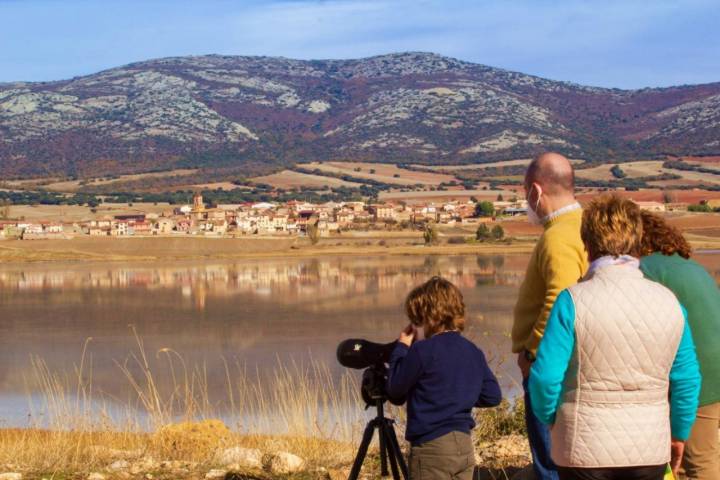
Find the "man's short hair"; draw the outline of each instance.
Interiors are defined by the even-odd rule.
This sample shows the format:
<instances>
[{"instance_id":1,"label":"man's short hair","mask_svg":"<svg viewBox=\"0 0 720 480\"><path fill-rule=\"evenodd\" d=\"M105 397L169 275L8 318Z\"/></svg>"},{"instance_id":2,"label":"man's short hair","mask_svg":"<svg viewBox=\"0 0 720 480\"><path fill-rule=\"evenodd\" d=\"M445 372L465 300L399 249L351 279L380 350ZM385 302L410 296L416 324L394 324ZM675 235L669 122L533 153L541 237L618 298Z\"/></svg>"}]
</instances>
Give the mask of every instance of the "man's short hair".
<instances>
[{"instance_id":1,"label":"man's short hair","mask_svg":"<svg viewBox=\"0 0 720 480\"><path fill-rule=\"evenodd\" d=\"M560 193L573 193L575 184L575 175L571 163L561 155L550 152L537 156L529 165L526 171L525 179L527 183L531 183L535 182L541 185L544 191L552 195ZM568 168L562 168L548 162L543 164L543 159L548 156L556 156L566 160Z\"/></svg>"},{"instance_id":2,"label":"man's short hair","mask_svg":"<svg viewBox=\"0 0 720 480\"><path fill-rule=\"evenodd\" d=\"M640 256L643 232L643 225L640 208L633 202L614 194L605 194L591 201L584 209L581 230L581 237L587 248L592 260L608 255L615 257L622 255Z\"/></svg>"}]
</instances>

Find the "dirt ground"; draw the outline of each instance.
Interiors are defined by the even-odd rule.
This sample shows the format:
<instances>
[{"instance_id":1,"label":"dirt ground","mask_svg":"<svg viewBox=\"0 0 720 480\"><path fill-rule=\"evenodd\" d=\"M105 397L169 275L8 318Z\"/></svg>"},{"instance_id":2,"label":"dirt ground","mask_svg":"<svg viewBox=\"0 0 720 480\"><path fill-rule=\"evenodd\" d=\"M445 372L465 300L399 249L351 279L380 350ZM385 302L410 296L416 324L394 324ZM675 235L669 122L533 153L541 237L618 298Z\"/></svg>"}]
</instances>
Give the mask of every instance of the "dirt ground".
<instances>
[{"instance_id":1,"label":"dirt ground","mask_svg":"<svg viewBox=\"0 0 720 480\"><path fill-rule=\"evenodd\" d=\"M80 180L64 180L56 178L42 178L38 179L10 181L6 182L9 186L26 187L41 186L45 189L57 192L71 193L76 192L82 185ZM116 182L131 181L140 180L148 178L159 178L178 175L190 175L196 173L198 169L177 169L177 170L158 172L151 172L147 173L122 175L112 179L104 177L84 180L83 182L90 186L100 186L112 184Z\"/></svg>"},{"instance_id":2,"label":"dirt ground","mask_svg":"<svg viewBox=\"0 0 720 480\"><path fill-rule=\"evenodd\" d=\"M321 188L325 186L332 187L338 187L342 186L359 188L359 183L345 181L340 179L329 177L302 173L289 170L284 170L274 174L253 178L252 181L256 183L264 183L280 189L288 189L304 187Z\"/></svg>"},{"instance_id":3,"label":"dirt ground","mask_svg":"<svg viewBox=\"0 0 720 480\"><path fill-rule=\"evenodd\" d=\"M454 176L439 173L435 173L424 171L416 171L399 168L393 164L350 162L314 162L306 164L299 165L309 169L319 169L327 172L345 174L355 177L369 179L385 183L401 185L413 185L417 184L430 185L438 185L443 182L458 181ZM354 171L359 167L360 171ZM374 173L369 172L374 169Z\"/></svg>"},{"instance_id":4,"label":"dirt ground","mask_svg":"<svg viewBox=\"0 0 720 480\"><path fill-rule=\"evenodd\" d=\"M130 214L171 212L176 207L165 203L136 203L131 206L127 204L101 204L94 212L88 206L66 205L16 205L10 207L9 216L14 219L22 219L32 221L52 221L77 222L109 216Z\"/></svg>"}]
</instances>

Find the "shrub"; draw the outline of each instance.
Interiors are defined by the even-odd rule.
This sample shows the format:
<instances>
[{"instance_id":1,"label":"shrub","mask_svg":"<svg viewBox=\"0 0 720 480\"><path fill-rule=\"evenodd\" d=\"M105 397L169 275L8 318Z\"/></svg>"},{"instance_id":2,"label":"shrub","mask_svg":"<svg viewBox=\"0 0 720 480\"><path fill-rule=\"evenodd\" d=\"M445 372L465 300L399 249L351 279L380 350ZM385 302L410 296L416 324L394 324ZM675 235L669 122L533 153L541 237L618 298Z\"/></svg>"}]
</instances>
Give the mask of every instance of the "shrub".
<instances>
[{"instance_id":1,"label":"shrub","mask_svg":"<svg viewBox=\"0 0 720 480\"><path fill-rule=\"evenodd\" d=\"M610 170L613 176L618 179L621 179L626 177L626 173L623 171L619 165L614 165Z\"/></svg>"},{"instance_id":2,"label":"shrub","mask_svg":"<svg viewBox=\"0 0 720 480\"><path fill-rule=\"evenodd\" d=\"M423 235L424 241L426 245L433 245L437 244L438 240L438 235L437 228L432 224L428 224L425 228Z\"/></svg>"},{"instance_id":3,"label":"shrub","mask_svg":"<svg viewBox=\"0 0 720 480\"><path fill-rule=\"evenodd\" d=\"M495 240L499 240L503 239L505 234L504 231L503 227L499 225L496 225L492 230L492 236Z\"/></svg>"},{"instance_id":4,"label":"shrub","mask_svg":"<svg viewBox=\"0 0 720 480\"><path fill-rule=\"evenodd\" d=\"M485 224L484 223L479 225L477 230L476 231L476 240L480 241L484 241L490 238L491 237L491 233L489 227Z\"/></svg>"},{"instance_id":5,"label":"shrub","mask_svg":"<svg viewBox=\"0 0 720 480\"><path fill-rule=\"evenodd\" d=\"M477 203L475 207L475 215L479 217L491 217L495 214L494 206L492 202L486 201L482 201Z\"/></svg>"},{"instance_id":6,"label":"shrub","mask_svg":"<svg viewBox=\"0 0 720 480\"><path fill-rule=\"evenodd\" d=\"M306 230L307 235L310 240L312 245L315 245L319 242L320 238L320 233L318 228L316 224L311 224L307 225Z\"/></svg>"},{"instance_id":7,"label":"shrub","mask_svg":"<svg viewBox=\"0 0 720 480\"><path fill-rule=\"evenodd\" d=\"M699 212L708 213L713 211L713 209L706 203L700 203L702 204L697 204L689 205L687 208L689 212Z\"/></svg>"}]
</instances>

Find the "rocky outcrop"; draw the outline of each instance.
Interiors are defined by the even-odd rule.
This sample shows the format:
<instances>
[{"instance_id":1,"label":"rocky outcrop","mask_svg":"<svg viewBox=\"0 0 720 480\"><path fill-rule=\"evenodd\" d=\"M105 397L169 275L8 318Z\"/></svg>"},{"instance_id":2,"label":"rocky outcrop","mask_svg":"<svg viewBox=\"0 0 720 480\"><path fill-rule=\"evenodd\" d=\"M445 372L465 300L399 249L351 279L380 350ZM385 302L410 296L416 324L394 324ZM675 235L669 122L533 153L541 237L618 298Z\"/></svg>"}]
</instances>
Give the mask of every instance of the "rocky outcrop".
<instances>
[{"instance_id":1,"label":"rocky outcrop","mask_svg":"<svg viewBox=\"0 0 720 480\"><path fill-rule=\"evenodd\" d=\"M325 159L334 158L459 163L490 159L522 158L549 147L577 157L604 159L609 155L637 157L664 153L687 154L720 154L720 83L635 91L585 87L502 70L427 53L402 53L355 60L304 61L280 58L221 56L176 57L140 62L86 76L56 82L0 84L0 175L62 174L83 176L136 172L187 165L189 161L210 167L237 166L249 161L285 166L301 158Z\"/></svg>"}]
</instances>

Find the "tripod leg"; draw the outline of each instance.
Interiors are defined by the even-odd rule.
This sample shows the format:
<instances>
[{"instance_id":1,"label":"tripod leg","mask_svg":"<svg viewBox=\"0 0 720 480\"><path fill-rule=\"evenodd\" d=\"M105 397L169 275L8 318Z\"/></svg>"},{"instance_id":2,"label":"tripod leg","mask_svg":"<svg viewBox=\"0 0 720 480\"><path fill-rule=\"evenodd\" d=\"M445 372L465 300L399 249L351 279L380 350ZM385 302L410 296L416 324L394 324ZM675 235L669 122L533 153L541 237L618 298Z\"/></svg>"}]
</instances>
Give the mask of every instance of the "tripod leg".
<instances>
[{"instance_id":1,"label":"tripod leg","mask_svg":"<svg viewBox=\"0 0 720 480\"><path fill-rule=\"evenodd\" d=\"M389 440L390 448L392 450L395 457L396 458L403 476L406 480L409 479L409 475L408 468L398 441L397 437L392 421L391 421L385 426L388 431L387 436Z\"/></svg>"},{"instance_id":2,"label":"tripod leg","mask_svg":"<svg viewBox=\"0 0 720 480\"><path fill-rule=\"evenodd\" d=\"M400 477L398 467L398 462L402 459L398 459L396 451L393 444L393 438L390 437L394 434L392 430L392 424L390 420L383 422L382 429L382 434L385 438L388 447L387 450L387 454L391 469L392 475L394 480L400 480Z\"/></svg>"},{"instance_id":3,"label":"tripod leg","mask_svg":"<svg viewBox=\"0 0 720 480\"><path fill-rule=\"evenodd\" d=\"M357 480L363 463L367 453L376 425L374 421L369 421L364 431L362 440L356 456L349 476L349 480Z\"/></svg>"},{"instance_id":4,"label":"tripod leg","mask_svg":"<svg viewBox=\"0 0 720 480\"><path fill-rule=\"evenodd\" d=\"M388 452L388 446L386 440L386 436L384 432L385 419L384 418L380 420L378 425L380 458L381 468L381 477L388 477L388 464L387 460Z\"/></svg>"}]
</instances>

